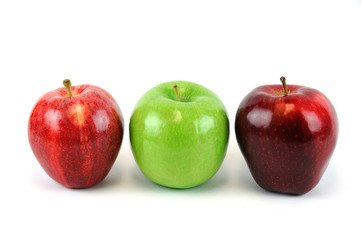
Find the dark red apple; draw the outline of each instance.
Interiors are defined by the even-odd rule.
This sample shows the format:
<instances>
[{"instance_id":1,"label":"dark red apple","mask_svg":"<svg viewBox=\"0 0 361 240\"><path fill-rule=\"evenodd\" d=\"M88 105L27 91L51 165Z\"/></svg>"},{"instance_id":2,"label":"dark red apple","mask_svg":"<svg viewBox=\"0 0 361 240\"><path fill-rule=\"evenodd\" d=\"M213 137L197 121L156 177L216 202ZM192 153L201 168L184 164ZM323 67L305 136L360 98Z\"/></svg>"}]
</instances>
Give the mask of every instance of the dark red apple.
<instances>
[{"instance_id":1,"label":"dark red apple","mask_svg":"<svg viewBox=\"0 0 361 240\"><path fill-rule=\"evenodd\" d=\"M70 81L66 79L64 82L65 87L49 92L42 96L35 105L30 116L28 127L28 136L31 147L37 159L49 176L61 184L70 188L85 188L90 187L102 181L107 175L116 159L120 149L123 135L123 118L119 107L116 102L110 94L97 86L87 85L71 86Z\"/></svg>"},{"instance_id":2,"label":"dark red apple","mask_svg":"<svg viewBox=\"0 0 361 240\"><path fill-rule=\"evenodd\" d=\"M336 112L330 101L319 91L311 88L294 85L286 86L285 77L280 77L283 85L273 85L261 86L255 89L246 96L240 104L236 115L235 126L237 141L254 179L264 189L276 192L300 195L308 192L315 187L321 178L328 164L336 144L338 132L338 122Z\"/></svg>"}]
</instances>

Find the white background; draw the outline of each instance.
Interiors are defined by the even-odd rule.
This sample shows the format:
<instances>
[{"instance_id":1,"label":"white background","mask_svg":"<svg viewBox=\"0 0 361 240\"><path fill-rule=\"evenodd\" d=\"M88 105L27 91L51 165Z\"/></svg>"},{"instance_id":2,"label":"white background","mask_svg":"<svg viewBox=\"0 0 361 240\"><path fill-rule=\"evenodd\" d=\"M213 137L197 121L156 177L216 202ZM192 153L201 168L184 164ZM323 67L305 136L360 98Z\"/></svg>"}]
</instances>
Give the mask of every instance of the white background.
<instances>
[{"instance_id":1,"label":"white background","mask_svg":"<svg viewBox=\"0 0 361 240\"><path fill-rule=\"evenodd\" d=\"M361 1L352 0L254 1L153 1L5 1L0 1L0 77L1 85L0 150L1 154L0 169L0 239L262 239L328 239L360 239L360 142L361 28ZM248 92L259 85L278 84L280 75L286 76L288 83L308 86L320 90L333 102L338 114L340 127L338 143L327 170L317 187L307 194L297 197L266 192L257 186L250 174L236 142L234 131L234 118L239 103ZM186 190L177 190L161 187L147 180L138 169L131 152L129 143L128 126L132 110L138 99L150 88L162 82L179 79L197 82L217 93L228 109L231 131L228 152L221 169L209 182L198 187ZM48 177L36 160L29 146L27 136L27 122L33 105L42 94L62 86L62 81L69 77L75 85L86 83L97 85L109 91L117 101L123 112L126 130L121 151L114 166L106 179L100 184L87 190L72 190L61 186Z\"/></svg>"}]
</instances>

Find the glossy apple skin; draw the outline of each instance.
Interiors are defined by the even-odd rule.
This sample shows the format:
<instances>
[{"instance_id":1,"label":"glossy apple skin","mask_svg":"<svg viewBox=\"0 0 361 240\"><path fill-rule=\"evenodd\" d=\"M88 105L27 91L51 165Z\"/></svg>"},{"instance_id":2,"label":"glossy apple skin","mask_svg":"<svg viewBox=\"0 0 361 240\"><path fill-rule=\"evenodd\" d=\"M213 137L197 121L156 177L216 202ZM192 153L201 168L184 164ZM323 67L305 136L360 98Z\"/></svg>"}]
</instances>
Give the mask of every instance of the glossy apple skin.
<instances>
[{"instance_id":1,"label":"glossy apple skin","mask_svg":"<svg viewBox=\"0 0 361 240\"><path fill-rule=\"evenodd\" d=\"M72 86L73 97L67 97L67 91L65 87L49 92L42 96L35 105L31 113L28 125L28 134L30 145L38 161L50 177L61 184L69 188L88 188L102 181L106 176L110 170L119 152L123 135L123 118L120 109L116 102L109 93L98 87L90 85Z\"/></svg>"},{"instance_id":2,"label":"glossy apple skin","mask_svg":"<svg viewBox=\"0 0 361 240\"><path fill-rule=\"evenodd\" d=\"M311 88L294 85L288 85L289 95L284 97L282 85L269 85L256 88L245 97L239 107L236 115L235 126L237 141L250 170L256 182L263 188L270 191L299 195L306 193L315 187L321 178L327 166L336 145L338 133L338 122L336 112L330 101L319 91Z\"/></svg>"},{"instance_id":3,"label":"glossy apple skin","mask_svg":"<svg viewBox=\"0 0 361 240\"><path fill-rule=\"evenodd\" d=\"M143 95L136 105L130 120L130 138L133 154L140 169L146 177L158 184L173 188L189 188L202 184L211 178L219 169L226 153L229 135L229 123L226 108L216 94L201 85L185 81L175 81L161 84L153 88ZM175 83L177 84L181 101L177 101L174 88Z\"/></svg>"}]
</instances>

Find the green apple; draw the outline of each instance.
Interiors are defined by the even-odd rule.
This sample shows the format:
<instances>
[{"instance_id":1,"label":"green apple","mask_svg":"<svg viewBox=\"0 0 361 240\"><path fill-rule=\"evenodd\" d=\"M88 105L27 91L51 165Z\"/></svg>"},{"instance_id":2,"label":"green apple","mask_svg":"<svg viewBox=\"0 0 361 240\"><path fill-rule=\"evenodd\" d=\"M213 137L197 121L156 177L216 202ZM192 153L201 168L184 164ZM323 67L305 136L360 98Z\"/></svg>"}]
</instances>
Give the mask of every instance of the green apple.
<instances>
[{"instance_id":1,"label":"green apple","mask_svg":"<svg viewBox=\"0 0 361 240\"><path fill-rule=\"evenodd\" d=\"M173 188L189 188L202 184L211 178L219 169L223 161L227 148L229 136L229 122L226 109L217 95L203 86L188 81L174 81L161 84L151 89L143 95L136 105L132 114L130 122L130 138L133 154L140 169L146 177L158 184Z\"/></svg>"}]
</instances>

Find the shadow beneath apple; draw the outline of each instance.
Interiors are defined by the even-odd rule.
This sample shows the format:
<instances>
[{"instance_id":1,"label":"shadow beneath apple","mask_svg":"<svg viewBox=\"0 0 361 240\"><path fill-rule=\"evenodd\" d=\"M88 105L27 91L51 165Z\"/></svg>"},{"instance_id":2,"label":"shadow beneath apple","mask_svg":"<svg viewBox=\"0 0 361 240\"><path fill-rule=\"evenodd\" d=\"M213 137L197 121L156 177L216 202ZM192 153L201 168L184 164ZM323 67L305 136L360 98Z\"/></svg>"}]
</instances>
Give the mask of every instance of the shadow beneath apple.
<instances>
[{"instance_id":1,"label":"shadow beneath apple","mask_svg":"<svg viewBox=\"0 0 361 240\"><path fill-rule=\"evenodd\" d=\"M135 183L137 188L140 188L142 191L145 190L149 192L162 193L173 193L200 194L211 192L217 189L222 188L226 181L226 175L219 172L212 178L208 181L198 186L186 189L181 189L166 187L153 182L143 175L139 168L135 164L132 169L132 175L133 183Z\"/></svg>"}]
</instances>

